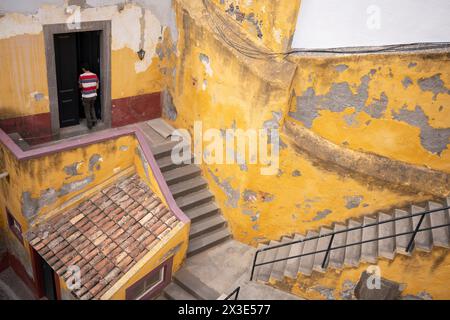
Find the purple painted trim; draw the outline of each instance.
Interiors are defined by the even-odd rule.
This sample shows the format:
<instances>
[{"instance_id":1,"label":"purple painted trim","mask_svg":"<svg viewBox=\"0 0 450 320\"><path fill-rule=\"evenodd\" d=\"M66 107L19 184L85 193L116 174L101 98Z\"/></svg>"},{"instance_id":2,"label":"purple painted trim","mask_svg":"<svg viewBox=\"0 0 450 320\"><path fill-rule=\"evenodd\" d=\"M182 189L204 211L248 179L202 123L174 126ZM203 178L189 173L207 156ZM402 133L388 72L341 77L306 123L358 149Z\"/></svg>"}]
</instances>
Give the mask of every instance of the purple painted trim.
<instances>
[{"instance_id":1,"label":"purple painted trim","mask_svg":"<svg viewBox=\"0 0 450 320\"><path fill-rule=\"evenodd\" d=\"M176 203L170 190L163 176L152 152L141 129L134 125L121 128L114 128L92 133L76 139L72 139L52 145L25 151L24 151L0 128L0 140L12 153L16 157L18 161L23 161L33 159L60 152L70 150L113 139L128 135L133 135L135 136L154 175L160 189L170 209L181 222L186 223L191 221L180 209Z\"/></svg>"}]
</instances>

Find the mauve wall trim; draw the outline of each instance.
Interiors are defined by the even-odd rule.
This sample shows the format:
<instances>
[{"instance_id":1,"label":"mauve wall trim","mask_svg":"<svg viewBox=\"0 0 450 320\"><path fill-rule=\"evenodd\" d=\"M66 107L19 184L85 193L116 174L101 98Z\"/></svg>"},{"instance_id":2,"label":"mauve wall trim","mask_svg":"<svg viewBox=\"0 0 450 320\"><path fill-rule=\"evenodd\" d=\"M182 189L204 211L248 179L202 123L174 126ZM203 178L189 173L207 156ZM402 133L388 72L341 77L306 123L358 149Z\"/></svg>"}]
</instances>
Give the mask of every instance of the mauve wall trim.
<instances>
[{"instance_id":1,"label":"mauve wall trim","mask_svg":"<svg viewBox=\"0 0 450 320\"><path fill-rule=\"evenodd\" d=\"M135 136L154 175L160 189L170 209L182 223L187 223L191 221L181 210L176 203L170 190L163 176L161 171L141 129L134 125L124 128L114 128L92 133L86 136L61 142L57 144L34 149L30 150L24 151L0 128L0 140L12 153L16 157L18 161L24 161L39 158L44 156L78 148L101 142L118 138L122 136L131 135Z\"/></svg>"}]
</instances>

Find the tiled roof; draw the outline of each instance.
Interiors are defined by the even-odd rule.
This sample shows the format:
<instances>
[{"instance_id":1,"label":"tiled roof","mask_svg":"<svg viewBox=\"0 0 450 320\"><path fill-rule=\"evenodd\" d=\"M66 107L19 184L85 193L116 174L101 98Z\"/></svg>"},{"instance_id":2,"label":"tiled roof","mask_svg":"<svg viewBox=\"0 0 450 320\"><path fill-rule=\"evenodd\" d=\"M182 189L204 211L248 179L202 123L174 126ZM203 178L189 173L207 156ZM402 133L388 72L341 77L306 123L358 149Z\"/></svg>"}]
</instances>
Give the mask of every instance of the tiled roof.
<instances>
[{"instance_id":1,"label":"tiled roof","mask_svg":"<svg viewBox=\"0 0 450 320\"><path fill-rule=\"evenodd\" d=\"M69 211L52 218L44 224L38 226L29 231L26 236L31 245L64 280L68 279L71 273L66 272L68 267L74 265L79 267L81 271L81 288L72 291L75 296L81 299L98 299L116 282L154 247L179 221L176 216L172 213L138 176L134 175L99 192Z\"/></svg>"}]
</instances>

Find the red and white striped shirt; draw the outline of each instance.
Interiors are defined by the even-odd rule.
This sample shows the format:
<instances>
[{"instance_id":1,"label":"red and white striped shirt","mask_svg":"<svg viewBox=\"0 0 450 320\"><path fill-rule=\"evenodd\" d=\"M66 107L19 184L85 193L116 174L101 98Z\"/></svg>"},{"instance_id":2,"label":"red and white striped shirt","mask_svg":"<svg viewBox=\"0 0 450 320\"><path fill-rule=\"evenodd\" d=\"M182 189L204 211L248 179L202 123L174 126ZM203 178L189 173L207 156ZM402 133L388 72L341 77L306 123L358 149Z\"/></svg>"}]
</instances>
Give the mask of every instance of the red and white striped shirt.
<instances>
[{"instance_id":1,"label":"red and white striped shirt","mask_svg":"<svg viewBox=\"0 0 450 320\"><path fill-rule=\"evenodd\" d=\"M79 82L81 86L82 90L82 98L89 98L96 97L97 95L97 89L98 79L97 75L91 72L86 72L82 74L81 74L79 78Z\"/></svg>"}]
</instances>

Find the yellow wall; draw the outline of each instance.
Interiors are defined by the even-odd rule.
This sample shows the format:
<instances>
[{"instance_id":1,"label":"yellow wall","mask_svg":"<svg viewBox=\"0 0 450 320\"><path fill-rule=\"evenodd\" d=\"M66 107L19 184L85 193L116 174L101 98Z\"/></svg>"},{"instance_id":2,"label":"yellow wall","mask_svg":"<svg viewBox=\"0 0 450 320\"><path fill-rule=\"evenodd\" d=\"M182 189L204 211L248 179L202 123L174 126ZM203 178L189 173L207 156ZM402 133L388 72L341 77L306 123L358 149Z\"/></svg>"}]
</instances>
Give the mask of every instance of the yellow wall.
<instances>
[{"instance_id":1,"label":"yellow wall","mask_svg":"<svg viewBox=\"0 0 450 320\"><path fill-rule=\"evenodd\" d=\"M420 165L450 173L450 76L449 53L421 53L407 54L387 54L316 57L298 56L291 58L299 65L293 84L296 97L291 103L290 116L324 138L334 143L351 149L373 153L412 164ZM361 104L358 96L358 89L361 93ZM351 95L347 94L347 87L351 90Z\"/></svg>"},{"instance_id":2,"label":"yellow wall","mask_svg":"<svg viewBox=\"0 0 450 320\"><path fill-rule=\"evenodd\" d=\"M254 42L260 43L271 49L275 52L284 52L289 50L295 28L301 0L261 0L255 1L237 0L211 0L223 11L230 10L231 3L236 10L236 6L239 6L239 11L245 15L241 22L238 14L229 12L228 15L243 27ZM249 15L254 15L249 20Z\"/></svg>"},{"instance_id":3,"label":"yellow wall","mask_svg":"<svg viewBox=\"0 0 450 320\"><path fill-rule=\"evenodd\" d=\"M354 176L319 163L308 156L297 152L289 136L281 132L280 138L284 146L280 151L280 166L277 176L261 176L261 164L243 166L226 164L208 165L202 164L203 173L227 220L236 239L252 245L271 239L279 240L281 236L297 232L302 232L338 221L396 207L430 198L427 194L406 193L364 178ZM180 6L189 9L184 12L179 8L177 12L177 23L180 35L178 44L179 56L175 86L171 91L178 116L172 123L175 127L193 130L194 121L202 120L203 130L210 128L223 129L235 127L245 130L262 128L269 119L277 123L274 113L278 113L280 129L289 111L292 91L292 78L275 73L279 66L292 71L297 67L288 63L266 62L266 73L274 72L272 77L266 77L259 67L262 62L250 59L246 60L232 50L210 32L207 23L203 24L198 17L199 13L192 1L179 1ZM201 54L208 57L210 72L200 59ZM351 204L354 199L359 203L353 209ZM202 41L194 41L201 37Z\"/></svg>"}]
</instances>

